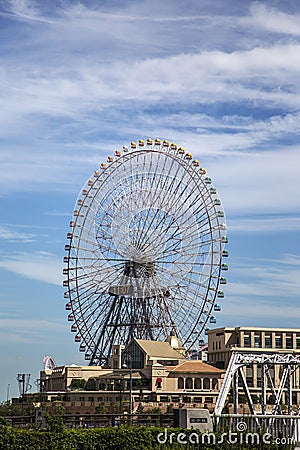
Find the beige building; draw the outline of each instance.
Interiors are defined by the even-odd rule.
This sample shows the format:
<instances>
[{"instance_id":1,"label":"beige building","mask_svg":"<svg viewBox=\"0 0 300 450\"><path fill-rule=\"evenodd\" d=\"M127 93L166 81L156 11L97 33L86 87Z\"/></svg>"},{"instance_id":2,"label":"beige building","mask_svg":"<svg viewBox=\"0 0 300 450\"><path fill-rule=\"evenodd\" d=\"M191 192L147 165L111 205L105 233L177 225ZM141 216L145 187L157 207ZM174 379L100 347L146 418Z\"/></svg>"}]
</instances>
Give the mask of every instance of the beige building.
<instances>
[{"instance_id":1,"label":"beige building","mask_svg":"<svg viewBox=\"0 0 300 450\"><path fill-rule=\"evenodd\" d=\"M208 363L185 358L181 343L173 334L164 342L134 339L127 347L115 345L107 367L89 366L63 366L41 372L41 403L50 404L59 398L69 413L94 413L99 406L104 407L112 412L120 407L127 411L131 389L133 410L140 405L147 409L158 407L165 411L169 404L175 406L192 406L207 407L213 411L232 352L264 354L279 353L300 353L300 329L244 327L224 327L208 331ZM252 364L243 369L251 394L261 395L261 368L259 364ZM294 405L300 404L300 380L299 367L293 372L292 389L292 401ZM278 365L269 368L275 388L279 385L282 367ZM268 400L272 392L268 386Z\"/></svg>"},{"instance_id":2,"label":"beige building","mask_svg":"<svg viewBox=\"0 0 300 450\"><path fill-rule=\"evenodd\" d=\"M208 331L208 362L218 368L227 369L233 351L238 352L256 354L272 354L276 353L283 354L291 353L300 355L300 329L246 327L241 326L239 327L226 327L214 329ZM248 386L252 392L260 395L261 391L261 364L253 364L244 368L244 372ZM298 367L293 373L292 382L292 400L294 405L300 404L300 372ZM270 369L271 376L275 388L278 388L283 367L279 364L274 364Z\"/></svg>"},{"instance_id":3,"label":"beige building","mask_svg":"<svg viewBox=\"0 0 300 450\"><path fill-rule=\"evenodd\" d=\"M74 413L92 413L97 411L97 406L104 407L112 412L120 409L127 410L131 390L133 411L140 405L147 409L158 407L165 411L170 403L175 407L186 405L202 407L207 407L212 411L216 401L225 371L199 360L188 360L183 356L184 350L180 342L175 336L170 336L166 342L148 341L134 339L125 350L120 346L114 346L108 367L86 366L63 366L41 372L41 400L43 404L50 404L60 399L67 412ZM85 381L84 388L78 388L83 379Z\"/></svg>"},{"instance_id":4,"label":"beige building","mask_svg":"<svg viewBox=\"0 0 300 450\"><path fill-rule=\"evenodd\" d=\"M226 369L230 359L232 351L237 351L253 353L287 353L296 352L300 354L300 329L276 328L244 327L226 327L214 329L207 332L208 338L208 362L213 364L218 367Z\"/></svg>"}]
</instances>

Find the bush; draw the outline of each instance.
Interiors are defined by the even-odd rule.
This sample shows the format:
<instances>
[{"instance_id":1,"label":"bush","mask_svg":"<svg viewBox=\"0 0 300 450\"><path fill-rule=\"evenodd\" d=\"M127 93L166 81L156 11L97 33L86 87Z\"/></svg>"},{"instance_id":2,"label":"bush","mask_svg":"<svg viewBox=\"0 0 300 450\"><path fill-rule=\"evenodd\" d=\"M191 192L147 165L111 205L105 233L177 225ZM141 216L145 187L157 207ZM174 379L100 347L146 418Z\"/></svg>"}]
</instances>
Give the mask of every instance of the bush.
<instances>
[{"instance_id":1,"label":"bush","mask_svg":"<svg viewBox=\"0 0 300 450\"><path fill-rule=\"evenodd\" d=\"M220 436L216 434L216 444L208 443L206 439L202 445L201 436L196 430L175 429L167 428L167 434L168 438L164 444L164 429L153 427L117 427L93 429L65 429L58 432L47 430L35 430L19 429L4 425L0 429L0 449L7 450L142 450L157 449L164 450L194 449L239 450L253 450L253 444L233 444L225 442L218 443ZM184 433L188 442L191 432L194 436L199 435L199 444L185 444L178 443L178 437L180 433ZM264 444L261 439L258 448L262 450L288 449L288 446L272 444ZM169 438L173 434L172 443ZM160 433L160 441L158 438Z\"/></svg>"},{"instance_id":2,"label":"bush","mask_svg":"<svg viewBox=\"0 0 300 450\"><path fill-rule=\"evenodd\" d=\"M55 408L55 412L54 414L47 411L44 413L46 425L48 430L55 433L61 433L65 428L65 426L64 421L62 416L64 412L64 408L60 405L56 405Z\"/></svg>"}]
</instances>

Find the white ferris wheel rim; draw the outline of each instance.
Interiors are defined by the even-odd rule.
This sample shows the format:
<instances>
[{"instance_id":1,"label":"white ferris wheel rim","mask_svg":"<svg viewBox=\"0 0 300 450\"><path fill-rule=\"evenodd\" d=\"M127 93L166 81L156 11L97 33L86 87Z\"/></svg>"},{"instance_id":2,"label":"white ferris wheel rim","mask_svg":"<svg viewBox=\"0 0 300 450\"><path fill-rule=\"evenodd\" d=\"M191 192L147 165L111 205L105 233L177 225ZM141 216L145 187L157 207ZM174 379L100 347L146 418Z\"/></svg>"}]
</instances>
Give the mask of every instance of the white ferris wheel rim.
<instances>
[{"instance_id":1,"label":"white ferris wheel rim","mask_svg":"<svg viewBox=\"0 0 300 450\"><path fill-rule=\"evenodd\" d=\"M93 178L88 180L78 199L72 222L72 236L67 248L68 253L67 280L69 302L72 310L72 316L78 337L94 355L96 361L99 353L99 334L104 343L105 327L111 326L111 319L104 321L110 312L112 294L125 295L137 304L147 298L147 312L139 317L139 321L150 320L151 336L157 339L164 337L173 328L186 346L203 334L207 323L213 316L213 309L216 301L221 274L225 229L222 205L204 170L196 160L192 160L189 153L179 153L178 147L151 144L137 147L118 155L116 159L109 157L109 165L102 165L102 171L96 171ZM125 335L120 322L118 333L114 334L115 340L122 341ZM129 306L122 310L120 305L120 313L130 316Z\"/></svg>"}]
</instances>

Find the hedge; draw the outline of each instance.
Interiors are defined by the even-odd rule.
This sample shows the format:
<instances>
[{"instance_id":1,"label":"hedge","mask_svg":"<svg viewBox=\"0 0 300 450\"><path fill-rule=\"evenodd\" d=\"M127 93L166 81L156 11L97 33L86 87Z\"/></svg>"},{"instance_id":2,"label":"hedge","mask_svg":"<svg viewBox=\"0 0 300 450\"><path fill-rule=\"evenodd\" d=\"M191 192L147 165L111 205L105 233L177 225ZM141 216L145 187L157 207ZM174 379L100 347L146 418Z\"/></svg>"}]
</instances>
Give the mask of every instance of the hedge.
<instances>
[{"instance_id":1,"label":"hedge","mask_svg":"<svg viewBox=\"0 0 300 450\"><path fill-rule=\"evenodd\" d=\"M264 449L269 450L278 449L289 449L293 446L263 443L261 438L258 444L252 442L246 443L238 435L238 443L235 444L228 442L217 443L221 436L216 434L216 443L207 443L207 436L199 435L196 430L174 429L163 429L155 427L123 427L99 428L65 429L58 431L26 429L20 429L5 425L0 428L0 449L3 450L141 450L158 449L163 450L192 449L242 450L249 449ZM165 444L164 442L166 435L167 437ZM184 441L185 439L186 443L179 443Z\"/></svg>"}]
</instances>

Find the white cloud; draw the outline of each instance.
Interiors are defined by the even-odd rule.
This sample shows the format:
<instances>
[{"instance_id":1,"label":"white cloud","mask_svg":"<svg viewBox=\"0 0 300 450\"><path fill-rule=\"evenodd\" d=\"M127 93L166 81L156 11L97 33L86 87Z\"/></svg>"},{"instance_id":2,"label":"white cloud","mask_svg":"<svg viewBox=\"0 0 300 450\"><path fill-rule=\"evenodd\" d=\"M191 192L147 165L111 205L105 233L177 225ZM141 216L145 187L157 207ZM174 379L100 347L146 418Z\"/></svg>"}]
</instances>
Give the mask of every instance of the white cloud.
<instances>
[{"instance_id":1,"label":"white cloud","mask_svg":"<svg viewBox=\"0 0 300 450\"><path fill-rule=\"evenodd\" d=\"M6 3L7 10L6 14L11 14L16 16L21 19L25 20L34 21L49 22L49 20L44 18L40 15L40 11L37 7L36 3L34 1L24 0L7 0Z\"/></svg>"},{"instance_id":2,"label":"white cloud","mask_svg":"<svg viewBox=\"0 0 300 450\"><path fill-rule=\"evenodd\" d=\"M22 242L26 243L33 242L35 239L35 235L31 233L24 233L17 231L11 227L10 228L6 227L0 225L0 239L6 240L10 242Z\"/></svg>"},{"instance_id":3,"label":"white cloud","mask_svg":"<svg viewBox=\"0 0 300 450\"><path fill-rule=\"evenodd\" d=\"M287 304L285 300L274 302L267 302L261 299L245 297L244 296L239 298L229 298L222 312L219 317L220 320L225 321L227 326L231 326L227 323L234 324L235 327L239 324L244 325L254 325L273 326L292 326L299 327L298 322L298 318L300 314L300 306L296 305Z\"/></svg>"},{"instance_id":4,"label":"white cloud","mask_svg":"<svg viewBox=\"0 0 300 450\"><path fill-rule=\"evenodd\" d=\"M62 264L58 257L47 254L32 253L34 254L22 252L24 253L17 253L5 259L2 255L0 262L0 268L4 269L9 271L26 277L31 279L62 286Z\"/></svg>"},{"instance_id":5,"label":"white cloud","mask_svg":"<svg viewBox=\"0 0 300 450\"><path fill-rule=\"evenodd\" d=\"M300 30L299 26L300 18L300 14L291 14L283 12L266 4L256 2L252 4L250 11L251 11L251 17L246 22L251 25L251 24L263 29L270 31L277 34L282 34L298 36L300 35Z\"/></svg>"},{"instance_id":6,"label":"white cloud","mask_svg":"<svg viewBox=\"0 0 300 450\"><path fill-rule=\"evenodd\" d=\"M300 162L300 152L287 147L286 148L267 151L259 153L250 151L243 154L227 157L225 156L212 163L209 172L216 181L219 192L224 203L225 209L229 215L237 214L250 215L285 213L295 214L299 213L300 207L300 199L298 195L299 185L298 169Z\"/></svg>"},{"instance_id":7,"label":"white cloud","mask_svg":"<svg viewBox=\"0 0 300 450\"><path fill-rule=\"evenodd\" d=\"M279 255L277 259L259 258L255 260L241 258L232 265L230 265L230 273L229 282L225 290L225 298L222 302L222 311L218 317L218 323L222 322L229 326L246 325L269 326L283 326L298 327L298 320L300 312L300 308L298 298L299 294L300 258L298 255L290 254Z\"/></svg>"},{"instance_id":8,"label":"white cloud","mask_svg":"<svg viewBox=\"0 0 300 450\"><path fill-rule=\"evenodd\" d=\"M227 224L230 232L240 232L249 234L249 232L262 233L271 233L293 231L300 231L300 222L299 217L292 217L283 215L279 217L274 216L269 217L266 215L256 217L249 217L239 218L231 217L227 220Z\"/></svg>"},{"instance_id":9,"label":"white cloud","mask_svg":"<svg viewBox=\"0 0 300 450\"><path fill-rule=\"evenodd\" d=\"M250 260L243 260L235 262L233 266L230 266L232 275L236 281L230 282L226 288L226 293L228 293L228 298L236 297L255 300L256 297L265 298L273 298L276 304L279 299L291 299L295 302L299 294L299 285L300 271L299 256L290 254L278 255L278 259L258 259L254 261Z\"/></svg>"}]
</instances>

